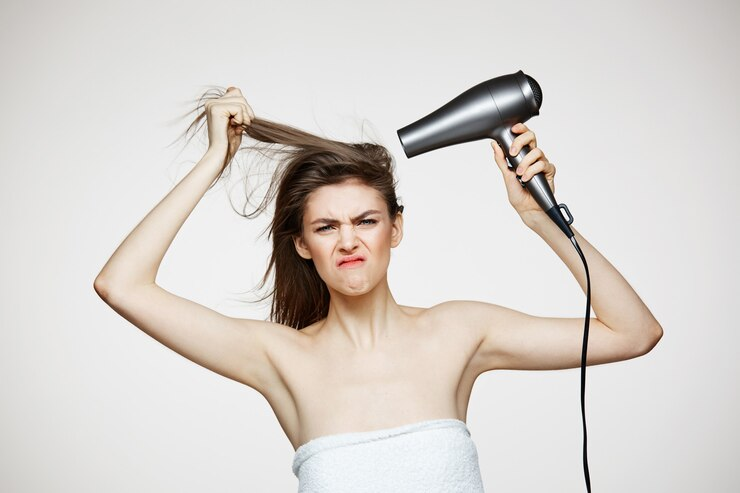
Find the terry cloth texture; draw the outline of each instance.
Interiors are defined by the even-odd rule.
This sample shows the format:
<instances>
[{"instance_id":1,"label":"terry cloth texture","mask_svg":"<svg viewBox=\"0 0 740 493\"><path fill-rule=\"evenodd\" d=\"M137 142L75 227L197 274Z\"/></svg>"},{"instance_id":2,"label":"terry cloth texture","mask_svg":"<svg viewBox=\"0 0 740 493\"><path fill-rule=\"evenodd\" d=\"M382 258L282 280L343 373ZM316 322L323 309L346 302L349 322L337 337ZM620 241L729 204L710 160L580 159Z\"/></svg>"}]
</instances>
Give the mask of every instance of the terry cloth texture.
<instances>
[{"instance_id":1,"label":"terry cloth texture","mask_svg":"<svg viewBox=\"0 0 740 493\"><path fill-rule=\"evenodd\" d=\"M465 422L457 419L436 419L380 430L335 434L316 438L300 446L295 453L292 469L299 481L298 493L388 493L392 492L413 493L484 493L476 448Z\"/></svg>"}]
</instances>

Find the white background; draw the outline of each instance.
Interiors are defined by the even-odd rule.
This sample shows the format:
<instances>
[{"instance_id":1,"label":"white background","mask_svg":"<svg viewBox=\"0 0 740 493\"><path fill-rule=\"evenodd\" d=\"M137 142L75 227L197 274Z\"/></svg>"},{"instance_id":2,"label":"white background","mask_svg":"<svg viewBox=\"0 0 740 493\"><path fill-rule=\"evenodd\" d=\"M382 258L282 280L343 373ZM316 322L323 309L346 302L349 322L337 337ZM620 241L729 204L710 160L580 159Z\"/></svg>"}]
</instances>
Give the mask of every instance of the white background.
<instances>
[{"instance_id":1,"label":"white background","mask_svg":"<svg viewBox=\"0 0 740 493\"><path fill-rule=\"evenodd\" d=\"M451 298L489 301L540 316L583 317L586 297L560 259L520 221L509 204L487 140L457 145L407 160L395 132L481 81L522 69L544 88L542 113L528 122L549 159L557 166L556 198L570 207L576 228L619 269L663 325L665 335L657 347L643 358L588 369L587 408L590 465L594 492L727 492L740 490L739 361L736 317L738 266L738 59L740 8L732 1L386 2L23 1L4 1L0 6L0 47L2 111L0 122L0 304L0 490L7 492L189 492L296 491L297 481L290 469L293 451L266 401L257 392L195 365L142 333L103 303L93 291L92 281L121 240L199 159L203 143L167 147L190 122L179 118L208 86L239 86L258 115L344 141L374 136L394 153L405 211L405 239L393 253L389 276L392 291L400 304L426 306ZM478 448L484 483L488 492L583 491L578 369L552 372L491 372L478 378L466 420ZM232 211L225 188L219 185L205 196L174 240L156 280L164 288L232 316L266 318L268 308L233 301L261 278L269 252L266 237L257 238L269 219L245 220Z\"/></svg>"}]
</instances>

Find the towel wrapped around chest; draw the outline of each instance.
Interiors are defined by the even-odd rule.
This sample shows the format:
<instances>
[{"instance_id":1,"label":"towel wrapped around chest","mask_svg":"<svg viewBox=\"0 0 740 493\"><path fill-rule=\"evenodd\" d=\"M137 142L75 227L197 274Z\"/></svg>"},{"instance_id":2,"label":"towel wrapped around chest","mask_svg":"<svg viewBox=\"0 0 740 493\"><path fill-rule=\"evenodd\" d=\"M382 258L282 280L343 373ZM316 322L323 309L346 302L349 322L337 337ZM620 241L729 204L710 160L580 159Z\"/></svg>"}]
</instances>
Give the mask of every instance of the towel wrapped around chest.
<instances>
[{"instance_id":1,"label":"towel wrapped around chest","mask_svg":"<svg viewBox=\"0 0 740 493\"><path fill-rule=\"evenodd\" d=\"M389 492L418 493L484 493L476 448L465 422L455 419L436 419L380 430L335 434L316 438L300 446L295 453L292 469L299 481L298 493L384 493Z\"/></svg>"}]
</instances>

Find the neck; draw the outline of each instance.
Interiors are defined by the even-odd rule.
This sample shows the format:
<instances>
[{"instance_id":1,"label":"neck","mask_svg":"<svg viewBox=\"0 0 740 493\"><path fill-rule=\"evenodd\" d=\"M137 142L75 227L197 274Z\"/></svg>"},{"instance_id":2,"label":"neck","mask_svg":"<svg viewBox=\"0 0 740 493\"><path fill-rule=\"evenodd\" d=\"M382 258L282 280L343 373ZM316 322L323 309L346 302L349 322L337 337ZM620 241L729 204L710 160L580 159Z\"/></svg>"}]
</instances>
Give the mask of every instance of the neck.
<instances>
[{"instance_id":1,"label":"neck","mask_svg":"<svg viewBox=\"0 0 740 493\"><path fill-rule=\"evenodd\" d=\"M344 338L357 349L374 349L386 339L400 326L399 322L403 314L399 306L394 300L387 283L387 278L384 278L373 290L362 295L350 296L330 289L331 300L328 313L321 330L326 333Z\"/></svg>"}]
</instances>

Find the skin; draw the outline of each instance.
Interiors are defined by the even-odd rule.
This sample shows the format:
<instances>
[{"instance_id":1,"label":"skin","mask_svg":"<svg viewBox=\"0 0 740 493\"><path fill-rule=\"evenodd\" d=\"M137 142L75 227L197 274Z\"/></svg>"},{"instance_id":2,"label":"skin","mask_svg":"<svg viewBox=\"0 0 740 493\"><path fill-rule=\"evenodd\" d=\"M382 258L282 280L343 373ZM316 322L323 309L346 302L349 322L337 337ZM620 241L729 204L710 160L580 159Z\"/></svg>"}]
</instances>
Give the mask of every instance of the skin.
<instances>
[{"instance_id":1,"label":"skin","mask_svg":"<svg viewBox=\"0 0 740 493\"><path fill-rule=\"evenodd\" d=\"M100 297L124 318L166 346L202 366L257 390L265 397L294 448L314 438L330 434L381 429L430 419L455 418L465 421L472 386L479 374L496 369L548 370L579 367L584 320L580 317L570 318L538 317L490 303L456 300L429 307L402 306L395 301L388 286L387 273L391 252L403 238L403 216L391 218L378 192L355 180L319 188L310 194L303 220L303 233L294 239L297 254L312 261L332 294L328 317L300 331L272 322L229 317L160 288L155 281L159 265L176 234L241 141L243 129L255 115L238 88L230 88L224 96L207 104L210 149L191 171L142 220L121 243L96 278L93 286ZM597 316L591 318L587 365L594 365L630 359L649 352L662 336L662 327L621 274L571 225L589 266L592 285L592 307ZM540 236L565 263L585 293L586 281L582 263L575 249L508 169L503 153L493 142L494 160L500 169L510 202L526 226ZM520 168L524 181L542 171L554 192L555 167L537 146L535 134L523 124L513 126L515 148L531 147ZM350 269L338 267L337 260L355 253L364 256L365 262ZM313 223L323 217L333 221Z\"/></svg>"},{"instance_id":2,"label":"skin","mask_svg":"<svg viewBox=\"0 0 740 493\"><path fill-rule=\"evenodd\" d=\"M402 238L403 217L400 213L394 218L390 217L385 202L377 191L355 180L349 180L340 184L322 187L311 193L308 199L303 221L303 236L295 238L296 250L301 257L312 260L319 274L329 289L331 300L328 317L320 324L302 330L307 334L321 333L327 335L331 332L336 337L344 336L353 346L360 348L371 348L390 335L389 331L399 322L400 311L391 294L387 279L387 270L390 260L390 250L398 245ZM364 259L360 265L349 267L336 265L342 258L351 255L361 255ZM334 219L336 223L327 222L321 218Z\"/></svg>"}]
</instances>

